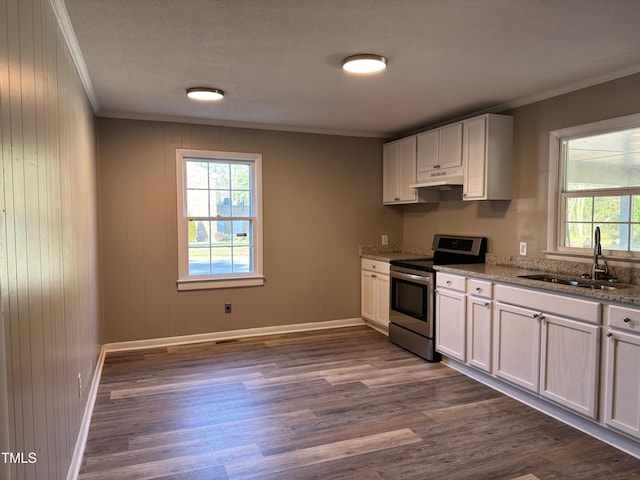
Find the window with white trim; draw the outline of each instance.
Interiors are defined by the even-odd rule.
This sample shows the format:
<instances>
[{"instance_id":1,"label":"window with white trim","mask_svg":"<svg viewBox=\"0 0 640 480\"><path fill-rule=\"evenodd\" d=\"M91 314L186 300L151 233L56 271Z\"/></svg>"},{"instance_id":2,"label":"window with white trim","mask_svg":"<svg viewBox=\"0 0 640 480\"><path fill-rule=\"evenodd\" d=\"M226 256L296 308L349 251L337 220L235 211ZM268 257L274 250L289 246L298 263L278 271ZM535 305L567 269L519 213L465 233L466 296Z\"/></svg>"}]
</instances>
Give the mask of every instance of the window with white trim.
<instances>
[{"instance_id":1,"label":"window with white trim","mask_svg":"<svg viewBox=\"0 0 640 480\"><path fill-rule=\"evenodd\" d=\"M262 269L261 154L229 152L176 149L178 252L178 290L185 290L219 288L262 285L264 281Z\"/></svg>"},{"instance_id":2,"label":"window with white trim","mask_svg":"<svg viewBox=\"0 0 640 480\"><path fill-rule=\"evenodd\" d=\"M588 255L592 253L595 227L600 227L602 248L608 256L623 259L640 258L640 115L633 115L578 127L552 132L550 146L551 161L550 180L550 233L551 251L579 255Z\"/></svg>"}]
</instances>

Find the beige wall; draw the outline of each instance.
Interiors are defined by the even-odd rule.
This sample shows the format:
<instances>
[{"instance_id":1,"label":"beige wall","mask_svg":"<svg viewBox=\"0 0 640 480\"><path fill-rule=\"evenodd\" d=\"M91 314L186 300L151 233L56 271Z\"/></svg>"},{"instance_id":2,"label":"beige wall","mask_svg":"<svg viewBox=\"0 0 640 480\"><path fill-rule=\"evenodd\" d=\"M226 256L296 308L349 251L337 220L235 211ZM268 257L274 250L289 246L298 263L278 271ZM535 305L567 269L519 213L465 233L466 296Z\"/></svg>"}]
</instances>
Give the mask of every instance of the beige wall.
<instances>
[{"instance_id":1,"label":"beige wall","mask_svg":"<svg viewBox=\"0 0 640 480\"><path fill-rule=\"evenodd\" d=\"M387 233L391 242L401 242L402 219L400 210L383 207L381 203L381 140L374 139L155 122L99 119L102 242L103 246L105 316L108 342L153 338L359 317L359 244L380 243L380 234ZM264 243L264 268L267 283L262 287L176 292L177 260L175 150L185 148L262 153L263 157ZM233 303L233 314L224 314L224 303Z\"/></svg>"},{"instance_id":2,"label":"beige wall","mask_svg":"<svg viewBox=\"0 0 640 480\"><path fill-rule=\"evenodd\" d=\"M444 194L440 204L404 206L403 238L406 244L430 244L434 233L485 235L489 238L489 252L506 255L518 255L518 242L527 241L529 256L542 257L546 247L547 219L548 165L549 131L640 112L640 75L634 75L528 105L504 113L514 115L514 149L513 192L512 201L492 201L462 202L460 192Z\"/></svg>"},{"instance_id":3,"label":"beige wall","mask_svg":"<svg viewBox=\"0 0 640 480\"><path fill-rule=\"evenodd\" d=\"M0 5L0 168L0 294L2 306L0 321L5 340L0 352L6 375L5 384L0 389L0 441L0 451L38 455L36 464L9 466L0 460L0 478L61 479L66 477L78 433L99 348L99 309L96 152L94 118L48 0L4 0ZM77 384L77 373L83 374L85 388L80 399Z\"/></svg>"}]
</instances>

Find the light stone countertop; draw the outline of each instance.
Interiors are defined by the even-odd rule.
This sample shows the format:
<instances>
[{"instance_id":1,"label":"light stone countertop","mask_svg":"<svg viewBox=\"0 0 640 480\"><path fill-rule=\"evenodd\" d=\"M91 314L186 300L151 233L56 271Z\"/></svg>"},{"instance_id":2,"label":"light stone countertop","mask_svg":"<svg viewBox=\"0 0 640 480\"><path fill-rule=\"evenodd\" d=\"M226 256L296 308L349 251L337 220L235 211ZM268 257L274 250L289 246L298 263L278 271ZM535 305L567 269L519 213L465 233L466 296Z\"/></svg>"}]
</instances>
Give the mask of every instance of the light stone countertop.
<instances>
[{"instance_id":1,"label":"light stone countertop","mask_svg":"<svg viewBox=\"0 0 640 480\"><path fill-rule=\"evenodd\" d=\"M423 258L429 258L423 255L417 253L397 252L382 252L380 253L374 253L362 254L360 258L385 262L389 262L393 260L401 260Z\"/></svg>"},{"instance_id":2,"label":"light stone countertop","mask_svg":"<svg viewBox=\"0 0 640 480\"><path fill-rule=\"evenodd\" d=\"M615 302L632 306L640 306L640 285L618 284L614 290L601 290L521 278L517 277L521 275L544 274L560 278L568 276L559 274L510 266L489 264L471 264L467 265L443 265L433 267L438 271L467 276L520 286L534 288L547 291L597 299L609 302Z\"/></svg>"}]
</instances>

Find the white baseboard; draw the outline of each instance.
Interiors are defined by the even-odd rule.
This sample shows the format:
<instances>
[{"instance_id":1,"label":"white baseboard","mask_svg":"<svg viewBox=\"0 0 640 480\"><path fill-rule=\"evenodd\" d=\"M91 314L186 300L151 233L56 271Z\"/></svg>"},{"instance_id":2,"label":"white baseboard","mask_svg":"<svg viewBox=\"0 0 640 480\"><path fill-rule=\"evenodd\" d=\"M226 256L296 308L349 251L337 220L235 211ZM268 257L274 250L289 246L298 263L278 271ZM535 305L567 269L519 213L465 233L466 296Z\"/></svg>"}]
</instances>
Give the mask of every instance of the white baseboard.
<instances>
[{"instance_id":1,"label":"white baseboard","mask_svg":"<svg viewBox=\"0 0 640 480\"><path fill-rule=\"evenodd\" d=\"M125 351L168 346L174 345L234 339L268 335L274 335L307 331L365 325L363 318L351 318L349 319L275 326L199 334L171 337L167 337L133 341L118 342L105 344L103 348L108 352Z\"/></svg>"},{"instance_id":2,"label":"white baseboard","mask_svg":"<svg viewBox=\"0 0 640 480\"><path fill-rule=\"evenodd\" d=\"M96 399L106 353L104 347L102 347L95 368L87 401L84 411L79 433L76 442L71 462L67 475L67 480L76 480L79 474L87 439L93 411Z\"/></svg>"},{"instance_id":3,"label":"white baseboard","mask_svg":"<svg viewBox=\"0 0 640 480\"><path fill-rule=\"evenodd\" d=\"M214 332L201 334L143 340L111 343L103 345L95 368L90 391L85 408L81 425L70 466L67 475L67 480L77 480L81 466L96 398L106 354L110 352L124 351L192 343L223 340L290 333L365 325L363 318L354 318L328 321L246 329L223 332Z\"/></svg>"}]
</instances>

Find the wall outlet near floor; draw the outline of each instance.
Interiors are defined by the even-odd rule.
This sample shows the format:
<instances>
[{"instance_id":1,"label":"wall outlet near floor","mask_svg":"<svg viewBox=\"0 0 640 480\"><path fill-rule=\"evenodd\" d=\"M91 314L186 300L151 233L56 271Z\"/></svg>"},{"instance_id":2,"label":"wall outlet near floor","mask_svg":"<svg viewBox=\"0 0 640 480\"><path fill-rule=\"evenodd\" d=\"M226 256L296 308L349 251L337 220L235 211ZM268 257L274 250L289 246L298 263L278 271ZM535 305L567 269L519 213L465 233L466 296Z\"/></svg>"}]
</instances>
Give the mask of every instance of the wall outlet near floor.
<instances>
[{"instance_id":1,"label":"wall outlet near floor","mask_svg":"<svg viewBox=\"0 0 640 480\"><path fill-rule=\"evenodd\" d=\"M519 245L519 255L524 256L526 256L527 252L527 242L520 242Z\"/></svg>"},{"instance_id":2,"label":"wall outlet near floor","mask_svg":"<svg viewBox=\"0 0 640 480\"><path fill-rule=\"evenodd\" d=\"M226 303L225 306L225 314L229 314L232 313L232 304L230 303Z\"/></svg>"},{"instance_id":3,"label":"wall outlet near floor","mask_svg":"<svg viewBox=\"0 0 640 480\"><path fill-rule=\"evenodd\" d=\"M388 235L382 235L381 238L381 242L383 246L386 245L388 245Z\"/></svg>"}]
</instances>

